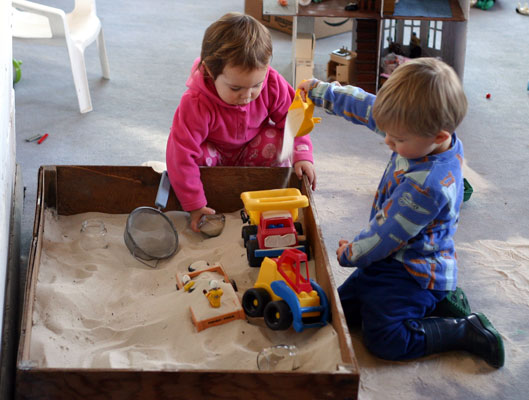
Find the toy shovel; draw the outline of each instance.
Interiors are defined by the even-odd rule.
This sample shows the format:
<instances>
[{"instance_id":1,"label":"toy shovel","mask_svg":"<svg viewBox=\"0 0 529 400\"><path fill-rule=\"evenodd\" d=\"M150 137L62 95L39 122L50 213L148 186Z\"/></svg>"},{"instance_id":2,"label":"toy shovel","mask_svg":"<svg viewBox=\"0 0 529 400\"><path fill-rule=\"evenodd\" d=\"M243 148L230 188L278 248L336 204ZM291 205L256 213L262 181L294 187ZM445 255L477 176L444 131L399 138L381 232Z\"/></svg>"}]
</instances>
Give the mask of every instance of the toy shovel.
<instances>
[{"instance_id":1,"label":"toy shovel","mask_svg":"<svg viewBox=\"0 0 529 400\"><path fill-rule=\"evenodd\" d=\"M297 137L303 136L311 132L315 124L320 122L322 118L312 117L314 109L314 104L307 95L306 101L302 101L299 88L296 93L293 101L289 108L286 119L282 149L279 157L279 161L284 161L290 158L293 152L294 138Z\"/></svg>"}]
</instances>

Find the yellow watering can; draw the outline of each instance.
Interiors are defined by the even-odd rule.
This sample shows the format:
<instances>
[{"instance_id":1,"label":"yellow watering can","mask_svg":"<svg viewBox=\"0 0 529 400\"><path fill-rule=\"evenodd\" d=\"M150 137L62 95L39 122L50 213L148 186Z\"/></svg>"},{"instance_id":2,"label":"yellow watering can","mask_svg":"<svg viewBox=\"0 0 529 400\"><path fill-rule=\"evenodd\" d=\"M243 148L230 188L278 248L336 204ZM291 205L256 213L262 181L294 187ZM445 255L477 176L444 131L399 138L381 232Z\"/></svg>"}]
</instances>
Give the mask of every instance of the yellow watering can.
<instances>
[{"instance_id":1,"label":"yellow watering can","mask_svg":"<svg viewBox=\"0 0 529 400\"><path fill-rule=\"evenodd\" d=\"M297 132L295 136L298 137L303 136L311 132L314 127L316 123L320 123L322 118L316 117L312 117L314 110L314 105L311 99L307 96L305 101L302 100L300 93L300 89L297 89L294 99L292 103L289 108L289 113L293 112L300 109L302 110L303 116L301 123Z\"/></svg>"},{"instance_id":2,"label":"yellow watering can","mask_svg":"<svg viewBox=\"0 0 529 400\"><path fill-rule=\"evenodd\" d=\"M297 89L295 96L289 108L285 124L283 144L279 157L279 161L283 161L289 158L292 154L293 150L294 138L297 137L303 136L311 132L315 125L321 121L321 118L313 117L314 105L310 98L306 97L306 102L301 99L300 89Z\"/></svg>"}]
</instances>

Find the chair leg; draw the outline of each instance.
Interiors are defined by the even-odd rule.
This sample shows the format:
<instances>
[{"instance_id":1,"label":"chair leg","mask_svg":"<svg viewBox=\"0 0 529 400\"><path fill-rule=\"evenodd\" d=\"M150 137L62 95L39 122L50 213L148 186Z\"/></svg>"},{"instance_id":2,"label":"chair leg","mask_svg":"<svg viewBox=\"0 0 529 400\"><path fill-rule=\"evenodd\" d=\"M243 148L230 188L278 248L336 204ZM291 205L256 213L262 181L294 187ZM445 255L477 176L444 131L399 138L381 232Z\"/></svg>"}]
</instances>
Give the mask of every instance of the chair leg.
<instances>
[{"instance_id":1,"label":"chair leg","mask_svg":"<svg viewBox=\"0 0 529 400\"><path fill-rule=\"evenodd\" d=\"M67 43L73 77L77 95L80 111L82 113L86 113L92 111L92 106L86 71L84 56L84 49L80 49L73 43Z\"/></svg>"},{"instance_id":2,"label":"chair leg","mask_svg":"<svg viewBox=\"0 0 529 400\"><path fill-rule=\"evenodd\" d=\"M103 77L106 79L110 79L110 72L107 54L106 49L103 32L103 28L101 27L100 31L97 38L97 47L99 52L99 56L102 70Z\"/></svg>"}]
</instances>

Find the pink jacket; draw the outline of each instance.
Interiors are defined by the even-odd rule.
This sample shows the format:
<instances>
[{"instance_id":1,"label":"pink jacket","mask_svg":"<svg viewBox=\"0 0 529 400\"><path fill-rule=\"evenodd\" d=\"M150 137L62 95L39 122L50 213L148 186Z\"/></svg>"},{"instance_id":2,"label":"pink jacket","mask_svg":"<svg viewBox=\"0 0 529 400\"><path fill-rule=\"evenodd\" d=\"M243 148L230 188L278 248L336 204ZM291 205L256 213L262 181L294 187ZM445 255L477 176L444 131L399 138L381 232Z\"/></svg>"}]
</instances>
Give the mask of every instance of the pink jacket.
<instances>
[{"instance_id":1,"label":"pink jacket","mask_svg":"<svg viewBox=\"0 0 529 400\"><path fill-rule=\"evenodd\" d=\"M264 126L268 125L270 119L279 129L284 127L287 112L294 96L294 90L280 74L270 67L264 82L262 91L257 99L246 105L239 106L227 104L219 97L211 80L205 80L201 69L197 70L198 58L193 65L191 74L186 83L188 90L184 93L176 110L166 149L167 170L173 189L185 211L198 209L206 205L207 201L200 178L199 167L195 160L202 156L201 144L206 141L210 142L218 149L228 152L241 149L257 135ZM305 160L313 162L311 138L307 135L295 139L295 145L305 144L311 150L298 153L294 150L293 162Z\"/></svg>"}]
</instances>

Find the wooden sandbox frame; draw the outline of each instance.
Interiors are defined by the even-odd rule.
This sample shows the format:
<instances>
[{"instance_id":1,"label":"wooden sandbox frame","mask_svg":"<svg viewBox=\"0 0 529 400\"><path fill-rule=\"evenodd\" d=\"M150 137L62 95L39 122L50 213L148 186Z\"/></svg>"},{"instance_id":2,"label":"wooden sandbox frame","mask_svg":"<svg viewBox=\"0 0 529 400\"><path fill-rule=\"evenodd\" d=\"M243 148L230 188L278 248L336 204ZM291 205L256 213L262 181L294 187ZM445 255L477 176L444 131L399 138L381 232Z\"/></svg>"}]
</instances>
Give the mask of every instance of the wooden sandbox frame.
<instances>
[{"instance_id":1,"label":"wooden sandbox frame","mask_svg":"<svg viewBox=\"0 0 529 400\"><path fill-rule=\"evenodd\" d=\"M53 209L60 215L70 215L88 212L99 212L113 214L125 214L140 206L153 205L161 176L150 167L122 166L42 166L39 171L34 227L29 257L16 372L16 399L52 399L56 400L93 399L195 399L218 398L243 399L251 398L260 399L300 398L309 399L356 399L358 394L359 370L332 274L331 268L318 223L314 201L307 179L300 180L287 168L237 167L201 167L201 176L209 206L220 212L229 213L244 208L239 194L245 191L272 189L286 186L298 188L309 198L309 206L303 209L302 219L315 264L316 280L327 294L331 305L332 324L338 336L342 361L335 371L310 373L302 371L281 372L234 370L195 370L161 371L129 369L75 368L52 368L40 367L29 358L33 311L43 238L45 209ZM175 195L171 192L166 210L182 210Z\"/></svg>"}]
</instances>

